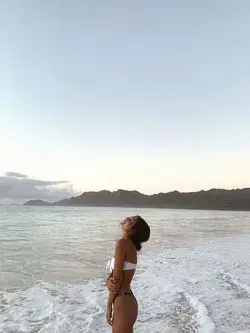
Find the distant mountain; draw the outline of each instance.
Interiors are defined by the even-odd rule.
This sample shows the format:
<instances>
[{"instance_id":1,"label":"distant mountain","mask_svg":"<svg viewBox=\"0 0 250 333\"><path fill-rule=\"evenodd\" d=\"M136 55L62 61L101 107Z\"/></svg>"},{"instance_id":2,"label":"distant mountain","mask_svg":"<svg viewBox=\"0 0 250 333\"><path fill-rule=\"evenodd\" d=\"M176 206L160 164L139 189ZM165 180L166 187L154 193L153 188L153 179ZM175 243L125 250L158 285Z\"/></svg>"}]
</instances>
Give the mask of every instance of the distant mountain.
<instances>
[{"instance_id":1,"label":"distant mountain","mask_svg":"<svg viewBox=\"0 0 250 333\"><path fill-rule=\"evenodd\" d=\"M43 206L50 205L52 204L41 200L31 200L25 203L24 204L24 205L35 206Z\"/></svg>"},{"instance_id":2,"label":"distant mountain","mask_svg":"<svg viewBox=\"0 0 250 333\"><path fill-rule=\"evenodd\" d=\"M250 188L243 189L226 190L222 189L213 189L206 191L183 193L176 191L151 195L145 195L137 191L132 191L120 190L112 192L104 190L97 192L85 192L78 196L52 203L45 202L41 200L30 200L23 205L34 206L87 206L110 207L132 207L165 208L188 209L230 210L250 210Z\"/></svg>"}]
</instances>

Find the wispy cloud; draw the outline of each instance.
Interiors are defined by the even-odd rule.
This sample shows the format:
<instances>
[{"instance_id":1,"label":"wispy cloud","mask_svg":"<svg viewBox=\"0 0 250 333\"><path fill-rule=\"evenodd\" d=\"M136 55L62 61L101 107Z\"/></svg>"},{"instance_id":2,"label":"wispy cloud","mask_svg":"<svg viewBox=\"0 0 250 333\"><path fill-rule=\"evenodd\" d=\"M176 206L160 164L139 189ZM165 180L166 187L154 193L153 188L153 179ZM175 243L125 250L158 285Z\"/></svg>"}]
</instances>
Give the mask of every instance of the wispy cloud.
<instances>
[{"instance_id":1,"label":"wispy cloud","mask_svg":"<svg viewBox=\"0 0 250 333\"><path fill-rule=\"evenodd\" d=\"M28 178L28 176L24 174L21 173L11 172L12 171L8 172L4 175L8 177L25 178Z\"/></svg>"},{"instance_id":2,"label":"wispy cloud","mask_svg":"<svg viewBox=\"0 0 250 333\"><path fill-rule=\"evenodd\" d=\"M10 171L5 174L5 175L0 177L0 199L12 199L16 200L21 199L37 199L58 200L76 195L78 193L75 193L72 185L69 181L65 180L58 180L60 181L53 180L51 181L35 179L24 174Z\"/></svg>"}]
</instances>

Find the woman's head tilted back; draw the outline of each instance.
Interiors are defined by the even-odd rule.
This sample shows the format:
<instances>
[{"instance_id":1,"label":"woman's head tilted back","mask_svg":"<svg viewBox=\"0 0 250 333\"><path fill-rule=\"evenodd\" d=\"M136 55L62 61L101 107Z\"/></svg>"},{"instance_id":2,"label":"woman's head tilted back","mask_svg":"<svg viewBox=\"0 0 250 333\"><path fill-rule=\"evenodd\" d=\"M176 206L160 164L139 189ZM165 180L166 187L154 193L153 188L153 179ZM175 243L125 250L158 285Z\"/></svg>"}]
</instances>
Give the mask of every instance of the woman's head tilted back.
<instances>
[{"instance_id":1,"label":"woman's head tilted back","mask_svg":"<svg viewBox=\"0 0 250 333\"><path fill-rule=\"evenodd\" d=\"M124 236L131 239L137 250L138 251L140 251L142 246L140 245L144 242L146 242L149 240L150 236L150 228L149 226L144 219L140 216L133 216L131 217L127 217L122 223L122 229Z\"/></svg>"}]
</instances>

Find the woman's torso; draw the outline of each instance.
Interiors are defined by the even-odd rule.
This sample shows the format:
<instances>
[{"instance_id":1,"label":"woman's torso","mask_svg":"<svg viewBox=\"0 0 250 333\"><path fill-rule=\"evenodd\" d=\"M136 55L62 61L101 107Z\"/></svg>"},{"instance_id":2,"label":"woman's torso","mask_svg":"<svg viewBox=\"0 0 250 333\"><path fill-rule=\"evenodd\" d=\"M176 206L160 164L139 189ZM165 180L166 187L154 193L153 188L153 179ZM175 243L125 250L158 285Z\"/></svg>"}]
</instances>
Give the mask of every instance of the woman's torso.
<instances>
[{"instance_id":1,"label":"woman's torso","mask_svg":"<svg viewBox=\"0 0 250 333\"><path fill-rule=\"evenodd\" d=\"M126 250L124 266L122 276L122 281L120 287L120 291L126 293L131 291L131 284L133 277L134 276L137 263L137 251L134 245L131 240L128 239L126 242ZM110 266L111 272L113 268L114 270L114 262L115 258L113 258L110 262Z\"/></svg>"}]
</instances>

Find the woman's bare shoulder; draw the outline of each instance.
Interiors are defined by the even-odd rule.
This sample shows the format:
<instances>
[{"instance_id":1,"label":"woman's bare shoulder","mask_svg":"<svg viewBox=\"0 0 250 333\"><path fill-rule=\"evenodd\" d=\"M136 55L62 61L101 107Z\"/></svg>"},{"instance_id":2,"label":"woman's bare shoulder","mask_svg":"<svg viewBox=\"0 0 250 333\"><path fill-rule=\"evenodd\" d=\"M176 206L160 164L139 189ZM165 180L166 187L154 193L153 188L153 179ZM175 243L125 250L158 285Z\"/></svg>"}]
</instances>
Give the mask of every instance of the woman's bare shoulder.
<instances>
[{"instance_id":1,"label":"woman's bare shoulder","mask_svg":"<svg viewBox=\"0 0 250 333\"><path fill-rule=\"evenodd\" d=\"M115 247L120 249L124 249L128 248L131 244L131 243L130 239L126 239L122 238L120 239L116 242L116 243Z\"/></svg>"}]
</instances>

